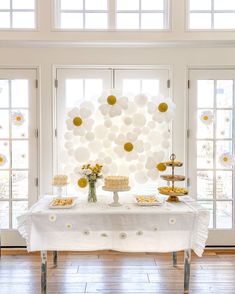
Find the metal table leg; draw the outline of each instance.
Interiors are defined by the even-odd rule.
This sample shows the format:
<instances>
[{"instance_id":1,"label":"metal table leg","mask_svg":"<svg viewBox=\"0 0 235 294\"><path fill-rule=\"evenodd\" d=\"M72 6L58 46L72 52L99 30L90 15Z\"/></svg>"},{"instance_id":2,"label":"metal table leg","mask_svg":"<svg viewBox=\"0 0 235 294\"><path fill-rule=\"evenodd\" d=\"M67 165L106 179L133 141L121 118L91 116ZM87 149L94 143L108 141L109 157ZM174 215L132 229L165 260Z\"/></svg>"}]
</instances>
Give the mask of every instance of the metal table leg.
<instances>
[{"instance_id":1,"label":"metal table leg","mask_svg":"<svg viewBox=\"0 0 235 294\"><path fill-rule=\"evenodd\" d=\"M190 271L191 255L191 249L188 249L184 251L184 293L189 293L190 276Z\"/></svg>"},{"instance_id":2,"label":"metal table leg","mask_svg":"<svg viewBox=\"0 0 235 294\"><path fill-rule=\"evenodd\" d=\"M58 257L58 252L57 251L53 251L53 266L56 267L57 267Z\"/></svg>"},{"instance_id":3,"label":"metal table leg","mask_svg":"<svg viewBox=\"0 0 235 294\"><path fill-rule=\"evenodd\" d=\"M176 267L177 265L177 252L173 252L172 254L173 262L173 267Z\"/></svg>"},{"instance_id":4,"label":"metal table leg","mask_svg":"<svg viewBox=\"0 0 235 294\"><path fill-rule=\"evenodd\" d=\"M47 251L41 251L41 293L45 294L47 290Z\"/></svg>"}]
</instances>

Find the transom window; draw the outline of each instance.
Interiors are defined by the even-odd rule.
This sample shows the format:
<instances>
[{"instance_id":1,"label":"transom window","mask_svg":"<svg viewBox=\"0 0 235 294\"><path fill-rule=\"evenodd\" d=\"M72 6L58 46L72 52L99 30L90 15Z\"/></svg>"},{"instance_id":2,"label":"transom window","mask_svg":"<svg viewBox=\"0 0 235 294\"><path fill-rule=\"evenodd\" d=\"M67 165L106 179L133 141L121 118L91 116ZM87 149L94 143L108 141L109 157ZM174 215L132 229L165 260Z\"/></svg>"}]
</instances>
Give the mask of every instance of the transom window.
<instances>
[{"instance_id":1,"label":"transom window","mask_svg":"<svg viewBox=\"0 0 235 294\"><path fill-rule=\"evenodd\" d=\"M0 3L0 29L34 29L36 26L35 16L35 12L36 0L1 0Z\"/></svg>"},{"instance_id":2,"label":"transom window","mask_svg":"<svg viewBox=\"0 0 235 294\"><path fill-rule=\"evenodd\" d=\"M222 30L222 29L226 30L235 29L235 1L231 0L189 0L189 29L206 29L211 30L215 29Z\"/></svg>"},{"instance_id":3,"label":"transom window","mask_svg":"<svg viewBox=\"0 0 235 294\"><path fill-rule=\"evenodd\" d=\"M149 30L163 30L168 28L168 0L134 0L130 1L122 0L101 0L97 1L89 0L57 0L57 27L60 29L98 29L117 29L130 30L134 29Z\"/></svg>"}]
</instances>

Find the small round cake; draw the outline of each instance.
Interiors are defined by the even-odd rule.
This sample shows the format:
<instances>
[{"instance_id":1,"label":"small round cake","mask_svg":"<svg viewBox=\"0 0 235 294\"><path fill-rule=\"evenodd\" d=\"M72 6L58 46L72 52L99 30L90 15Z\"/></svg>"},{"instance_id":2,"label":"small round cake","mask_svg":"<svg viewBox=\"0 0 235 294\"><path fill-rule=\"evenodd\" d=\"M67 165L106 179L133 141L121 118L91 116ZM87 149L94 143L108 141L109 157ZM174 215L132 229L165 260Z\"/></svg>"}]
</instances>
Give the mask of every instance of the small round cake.
<instances>
[{"instance_id":1,"label":"small round cake","mask_svg":"<svg viewBox=\"0 0 235 294\"><path fill-rule=\"evenodd\" d=\"M105 188L112 190L122 190L129 189L129 177L125 176L108 176L104 178Z\"/></svg>"},{"instance_id":2,"label":"small round cake","mask_svg":"<svg viewBox=\"0 0 235 294\"><path fill-rule=\"evenodd\" d=\"M55 175L53 179L53 185L56 186L64 186L68 184L68 179L67 175Z\"/></svg>"}]
</instances>

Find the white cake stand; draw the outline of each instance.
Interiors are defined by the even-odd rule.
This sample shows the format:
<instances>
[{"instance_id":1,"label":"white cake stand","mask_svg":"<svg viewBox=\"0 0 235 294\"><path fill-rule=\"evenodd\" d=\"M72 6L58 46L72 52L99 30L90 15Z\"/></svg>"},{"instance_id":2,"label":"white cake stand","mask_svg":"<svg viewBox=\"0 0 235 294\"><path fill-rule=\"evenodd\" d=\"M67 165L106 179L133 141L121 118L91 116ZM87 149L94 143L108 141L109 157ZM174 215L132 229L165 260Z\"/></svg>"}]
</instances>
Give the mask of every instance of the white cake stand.
<instances>
[{"instance_id":1,"label":"white cake stand","mask_svg":"<svg viewBox=\"0 0 235 294\"><path fill-rule=\"evenodd\" d=\"M128 191L132 188L129 187L124 189L111 189L104 186L102 188L104 191L108 191L113 192L113 202L109 204L109 206L114 207L118 207L122 205L122 204L119 203L119 197L118 192L123 192Z\"/></svg>"}]
</instances>

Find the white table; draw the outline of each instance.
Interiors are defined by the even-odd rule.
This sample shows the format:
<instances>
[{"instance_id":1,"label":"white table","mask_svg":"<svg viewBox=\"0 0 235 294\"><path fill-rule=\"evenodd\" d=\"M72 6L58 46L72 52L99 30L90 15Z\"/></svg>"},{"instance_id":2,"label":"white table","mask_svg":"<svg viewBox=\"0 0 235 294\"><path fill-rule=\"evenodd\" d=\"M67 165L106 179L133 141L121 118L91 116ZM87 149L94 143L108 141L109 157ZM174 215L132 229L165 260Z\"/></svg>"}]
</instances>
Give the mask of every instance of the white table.
<instances>
[{"instance_id":1,"label":"white table","mask_svg":"<svg viewBox=\"0 0 235 294\"><path fill-rule=\"evenodd\" d=\"M47 251L54 251L53 258L54 264L57 265L57 251L72 251L115 250L125 252L173 252L173 265L176 265L177 259L176 252L184 250L185 254L184 265L184 289L186 293L189 289L190 267L191 248L198 256L202 256L208 232L209 216L209 212L200 209L195 202L166 203L162 206L158 207L141 207L135 204L133 196L121 196L125 201L122 207L111 207L107 204L111 201L108 197L99 197L98 203L87 203L84 199L83 201L78 198L77 205L71 209L49 209L48 206L53 197L49 196L45 196L30 209L28 213L18 217L18 229L22 236L26 239L28 251L41 251L42 264L41 269L41 285L42 293L46 293L47 259Z\"/></svg>"}]
</instances>

